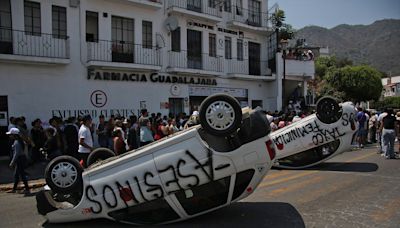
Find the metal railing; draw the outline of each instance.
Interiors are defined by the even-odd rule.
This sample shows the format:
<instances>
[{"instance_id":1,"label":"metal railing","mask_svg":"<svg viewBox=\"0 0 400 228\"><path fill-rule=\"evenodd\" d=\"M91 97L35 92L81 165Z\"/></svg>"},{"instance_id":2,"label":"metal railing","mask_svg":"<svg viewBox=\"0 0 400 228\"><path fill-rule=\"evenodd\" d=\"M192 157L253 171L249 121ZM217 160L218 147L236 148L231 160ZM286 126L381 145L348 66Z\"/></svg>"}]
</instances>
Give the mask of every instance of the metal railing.
<instances>
[{"instance_id":1,"label":"metal railing","mask_svg":"<svg viewBox=\"0 0 400 228\"><path fill-rule=\"evenodd\" d=\"M173 68L184 68L204 70L208 71L223 72L223 58L220 56L211 56L207 53L197 54L193 54L187 51L183 51L177 52L173 51L169 51L169 60L168 67Z\"/></svg>"},{"instance_id":2,"label":"metal railing","mask_svg":"<svg viewBox=\"0 0 400 228\"><path fill-rule=\"evenodd\" d=\"M272 24L270 19L271 15L268 13L252 10L246 9L242 7L233 5L231 13L228 14L228 20L234 21L246 24L252 26L257 27L272 28Z\"/></svg>"},{"instance_id":3,"label":"metal railing","mask_svg":"<svg viewBox=\"0 0 400 228\"><path fill-rule=\"evenodd\" d=\"M175 7L185 9L196 12L209 15L218 17L222 18L222 12L220 11L220 7L215 4L209 4L209 0L168 0L167 10L173 7Z\"/></svg>"},{"instance_id":4,"label":"metal railing","mask_svg":"<svg viewBox=\"0 0 400 228\"><path fill-rule=\"evenodd\" d=\"M251 62L247 59L226 59L227 71L228 74L241 74L245 75L262 76L266 76L271 74L270 70L266 67L268 67L268 61L251 61Z\"/></svg>"},{"instance_id":5,"label":"metal railing","mask_svg":"<svg viewBox=\"0 0 400 228\"><path fill-rule=\"evenodd\" d=\"M53 34L40 33L34 32L35 33L24 31L19 30L15 30L8 28L0 27L0 54L5 54L27 56L41 57L58 58L68 59L70 55L69 50L69 36L60 36Z\"/></svg>"},{"instance_id":6,"label":"metal railing","mask_svg":"<svg viewBox=\"0 0 400 228\"><path fill-rule=\"evenodd\" d=\"M156 47L143 45L135 44L131 42L121 41L116 41L98 40L95 42L87 42L87 60L90 61L116 62L123 63L130 63L148 65L152 65L161 66L160 49Z\"/></svg>"}]
</instances>

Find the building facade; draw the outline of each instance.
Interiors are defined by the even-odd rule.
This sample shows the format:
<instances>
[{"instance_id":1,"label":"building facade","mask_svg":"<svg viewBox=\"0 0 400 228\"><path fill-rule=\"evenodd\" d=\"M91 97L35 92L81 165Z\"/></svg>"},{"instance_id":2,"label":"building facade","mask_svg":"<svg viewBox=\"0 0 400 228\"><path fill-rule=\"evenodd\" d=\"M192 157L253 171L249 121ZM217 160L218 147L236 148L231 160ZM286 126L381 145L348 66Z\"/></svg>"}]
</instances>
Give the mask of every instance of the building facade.
<instances>
[{"instance_id":1,"label":"building facade","mask_svg":"<svg viewBox=\"0 0 400 228\"><path fill-rule=\"evenodd\" d=\"M115 115L129 116L138 113L140 109L146 108L151 112L171 113L176 114L182 112L189 113L198 109L202 100L209 95L221 92L231 94L239 100L242 106L261 107L267 110L279 110L282 106L282 64L273 65L278 71L272 72L268 59L282 56L268 51L268 38L273 32L267 0L82 0L0 0L0 124L3 132L10 116L25 116L29 124L33 119L40 118L45 121L54 116L65 118L90 114L96 119L101 114L106 116ZM286 64L289 80L297 80L303 83L310 75L291 71L290 65Z\"/></svg>"}]
</instances>

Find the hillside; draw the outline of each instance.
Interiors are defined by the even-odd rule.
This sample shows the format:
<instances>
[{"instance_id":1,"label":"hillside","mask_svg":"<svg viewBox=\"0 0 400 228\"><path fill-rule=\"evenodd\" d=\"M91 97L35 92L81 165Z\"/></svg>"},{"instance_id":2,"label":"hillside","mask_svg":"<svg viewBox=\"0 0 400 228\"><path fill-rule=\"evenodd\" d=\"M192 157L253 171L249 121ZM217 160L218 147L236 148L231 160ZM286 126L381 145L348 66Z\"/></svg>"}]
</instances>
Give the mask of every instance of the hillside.
<instances>
[{"instance_id":1,"label":"hillside","mask_svg":"<svg viewBox=\"0 0 400 228\"><path fill-rule=\"evenodd\" d=\"M340 25L330 29L328 29L316 26L308 26L297 31L295 39L305 38L308 45L313 46L329 47L330 54L335 55L340 58L347 58L353 61L354 64L368 64L373 66L379 70L387 73L391 72L394 75L400 75L400 20L386 19L388 20L383 20L377 21L370 25Z\"/></svg>"}]
</instances>

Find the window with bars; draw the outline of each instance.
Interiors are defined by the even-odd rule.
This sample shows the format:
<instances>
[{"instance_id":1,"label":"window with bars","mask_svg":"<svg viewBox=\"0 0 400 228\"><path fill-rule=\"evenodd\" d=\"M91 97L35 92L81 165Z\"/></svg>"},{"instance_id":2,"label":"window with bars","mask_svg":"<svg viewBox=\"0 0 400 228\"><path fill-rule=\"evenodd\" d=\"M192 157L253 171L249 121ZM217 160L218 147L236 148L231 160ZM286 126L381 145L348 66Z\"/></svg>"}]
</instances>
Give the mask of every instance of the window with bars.
<instances>
[{"instance_id":1,"label":"window with bars","mask_svg":"<svg viewBox=\"0 0 400 228\"><path fill-rule=\"evenodd\" d=\"M95 12L86 11L86 41L89 42L98 42L98 14L99 13Z\"/></svg>"},{"instance_id":2,"label":"window with bars","mask_svg":"<svg viewBox=\"0 0 400 228\"><path fill-rule=\"evenodd\" d=\"M242 39L238 39L237 42L237 59L241 61L243 60L243 41Z\"/></svg>"},{"instance_id":3,"label":"window with bars","mask_svg":"<svg viewBox=\"0 0 400 228\"><path fill-rule=\"evenodd\" d=\"M216 0L208 0L208 6L211 8L216 8L217 4Z\"/></svg>"},{"instance_id":4,"label":"window with bars","mask_svg":"<svg viewBox=\"0 0 400 228\"><path fill-rule=\"evenodd\" d=\"M152 48L152 22L150 21L142 21L142 44L144 48Z\"/></svg>"},{"instance_id":5,"label":"window with bars","mask_svg":"<svg viewBox=\"0 0 400 228\"><path fill-rule=\"evenodd\" d=\"M11 29L12 28L11 21L11 7L10 0L0 0L0 27L3 28Z\"/></svg>"},{"instance_id":6,"label":"window with bars","mask_svg":"<svg viewBox=\"0 0 400 228\"><path fill-rule=\"evenodd\" d=\"M67 35L67 24L66 9L65 7L55 6L53 4L52 9L52 29L53 37L55 38L62 39L66 39Z\"/></svg>"},{"instance_id":7,"label":"window with bars","mask_svg":"<svg viewBox=\"0 0 400 228\"><path fill-rule=\"evenodd\" d=\"M171 32L171 50L176 52L180 52L181 48L180 43L181 43L180 32L181 31L180 28L179 28L175 29L175 30Z\"/></svg>"},{"instance_id":8,"label":"window with bars","mask_svg":"<svg viewBox=\"0 0 400 228\"><path fill-rule=\"evenodd\" d=\"M216 51L217 53L216 46L216 34L214 34L210 33L209 36L209 56L214 57L216 57L217 56Z\"/></svg>"},{"instance_id":9,"label":"window with bars","mask_svg":"<svg viewBox=\"0 0 400 228\"><path fill-rule=\"evenodd\" d=\"M41 34L41 20L40 3L36 2L26 1L24 1L24 16L25 34L29 35L40 36Z\"/></svg>"},{"instance_id":10,"label":"window with bars","mask_svg":"<svg viewBox=\"0 0 400 228\"><path fill-rule=\"evenodd\" d=\"M134 38L134 20L132 19L115 16L112 16L112 41L123 43L128 43L133 44Z\"/></svg>"},{"instance_id":11,"label":"window with bars","mask_svg":"<svg viewBox=\"0 0 400 228\"><path fill-rule=\"evenodd\" d=\"M231 0L225 0L223 5L225 13L226 12L231 12L232 5L231 4Z\"/></svg>"},{"instance_id":12,"label":"window with bars","mask_svg":"<svg viewBox=\"0 0 400 228\"><path fill-rule=\"evenodd\" d=\"M231 59L232 57L232 44L231 37L225 37L225 59Z\"/></svg>"}]
</instances>

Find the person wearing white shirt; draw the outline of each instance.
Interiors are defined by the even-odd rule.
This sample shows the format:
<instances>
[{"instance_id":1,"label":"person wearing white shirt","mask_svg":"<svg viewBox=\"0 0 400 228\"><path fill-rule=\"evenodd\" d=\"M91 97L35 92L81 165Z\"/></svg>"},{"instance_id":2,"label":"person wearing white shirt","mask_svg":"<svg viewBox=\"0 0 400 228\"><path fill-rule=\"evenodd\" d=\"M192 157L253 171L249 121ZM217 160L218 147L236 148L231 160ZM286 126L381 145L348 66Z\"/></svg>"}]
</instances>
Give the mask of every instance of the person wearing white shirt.
<instances>
[{"instance_id":1,"label":"person wearing white shirt","mask_svg":"<svg viewBox=\"0 0 400 228\"><path fill-rule=\"evenodd\" d=\"M80 157L83 161L85 165L87 161L87 159L91 151L93 151L93 141L91 133L90 128L92 124L92 119L90 115L88 115L83 117L83 123L79 130L78 135L79 144L79 148L78 151Z\"/></svg>"}]
</instances>

